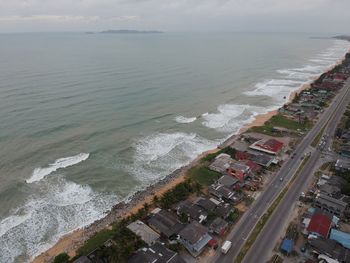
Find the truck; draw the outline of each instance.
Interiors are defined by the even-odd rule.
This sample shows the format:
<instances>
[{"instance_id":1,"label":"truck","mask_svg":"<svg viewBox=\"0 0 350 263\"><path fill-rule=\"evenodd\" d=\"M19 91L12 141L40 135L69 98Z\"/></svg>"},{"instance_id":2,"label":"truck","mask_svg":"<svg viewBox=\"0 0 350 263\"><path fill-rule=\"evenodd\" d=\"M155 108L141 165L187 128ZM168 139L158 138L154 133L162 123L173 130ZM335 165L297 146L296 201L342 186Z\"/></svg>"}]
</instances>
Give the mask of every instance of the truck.
<instances>
[{"instance_id":1,"label":"truck","mask_svg":"<svg viewBox=\"0 0 350 263\"><path fill-rule=\"evenodd\" d=\"M226 240L223 244L221 248L221 252L224 254L226 254L228 252L232 245L232 243L233 242L229 241Z\"/></svg>"}]
</instances>

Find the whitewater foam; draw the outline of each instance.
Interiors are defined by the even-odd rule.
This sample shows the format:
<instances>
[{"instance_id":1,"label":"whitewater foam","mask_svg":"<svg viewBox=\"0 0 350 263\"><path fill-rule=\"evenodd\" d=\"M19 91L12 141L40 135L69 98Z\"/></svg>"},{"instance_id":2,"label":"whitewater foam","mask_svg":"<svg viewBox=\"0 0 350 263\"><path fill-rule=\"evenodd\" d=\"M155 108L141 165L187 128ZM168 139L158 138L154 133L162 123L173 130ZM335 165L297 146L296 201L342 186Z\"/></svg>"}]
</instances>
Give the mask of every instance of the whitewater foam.
<instances>
[{"instance_id":1,"label":"whitewater foam","mask_svg":"<svg viewBox=\"0 0 350 263\"><path fill-rule=\"evenodd\" d=\"M32 183L37 182L41 180L52 173L58 170L59 169L64 168L75 165L88 159L89 157L89 153L80 153L80 154L73 156L58 159L47 167L41 168L35 168L30 178L25 181L28 183Z\"/></svg>"},{"instance_id":2,"label":"whitewater foam","mask_svg":"<svg viewBox=\"0 0 350 263\"><path fill-rule=\"evenodd\" d=\"M187 164L203 152L216 147L221 142L208 140L194 133L175 132L173 133L157 133L141 139L134 144L135 153L134 156L134 161L131 167L127 167L137 179L143 183L148 184L164 177L171 173L180 167Z\"/></svg>"},{"instance_id":3,"label":"whitewater foam","mask_svg":"<svg viewBox=\"0 0 350 263\"><path fill-rule=\"evenodd\" d=\"M14 262L21 256L21 262L26 262L37 255L51 247L62 236L74 230L85 226L104 216L106 211L121 199L114 195L96 193L89 187L66 181L61 175L56 177L51 177L51 182L43 181L45 190L38 189L25 204L12 211L10 216L5 218L0 221L0 262Z\"/></svg>"},{"instance_id":4,"label":"whitewater foam","mask_svg":"<svg viewBox=\"0 0 350 263\"><path fill-rule=\"evenodd\" d=\"M176 118L175 116L175 121L179 123L186 124L186 123L190 123L194 122L197 118L198 117L191 117L177 116Z\"/></svg>"}]
</instances>

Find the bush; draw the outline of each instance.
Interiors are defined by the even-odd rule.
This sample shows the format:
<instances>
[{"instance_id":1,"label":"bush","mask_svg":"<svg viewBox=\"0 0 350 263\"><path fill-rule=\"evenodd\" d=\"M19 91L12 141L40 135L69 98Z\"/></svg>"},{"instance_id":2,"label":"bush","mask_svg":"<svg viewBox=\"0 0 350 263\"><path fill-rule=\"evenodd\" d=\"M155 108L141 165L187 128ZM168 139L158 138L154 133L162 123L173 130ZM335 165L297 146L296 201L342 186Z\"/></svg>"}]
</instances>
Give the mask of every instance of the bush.
<instances>
[{"instance_id":1,"label":"bush","mask_svg":"<svg viewBox=\"0 0 350 263\"><path fill-rule=\"evenodd\" d=\"M62 253L60 254L55 257L53 262L56 263L68 263L70 258L68 254L66 253Z\"/></svg>"}]
</instances>

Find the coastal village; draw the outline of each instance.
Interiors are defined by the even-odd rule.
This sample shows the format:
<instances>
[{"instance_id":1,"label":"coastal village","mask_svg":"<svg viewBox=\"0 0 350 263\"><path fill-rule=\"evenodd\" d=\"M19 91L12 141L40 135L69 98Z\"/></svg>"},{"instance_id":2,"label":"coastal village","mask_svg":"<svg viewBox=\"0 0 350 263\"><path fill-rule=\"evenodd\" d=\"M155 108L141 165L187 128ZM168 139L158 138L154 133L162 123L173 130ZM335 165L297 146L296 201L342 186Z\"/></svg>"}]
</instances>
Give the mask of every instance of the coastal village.
<instances>
[{"instance_id":1,"label":"coastal village","mask_svg":"<svg viewBox=\"0 0 350 263\"><path fill-rule=\"evenodd\" d=\"M307 88L295 94L291 102L286 104L261 126L252 127L224 143L216 150L204 156L184 170L184 177L177 185L160 195L155 190L153 197L142 206L135 214L119 214L116 220L100 231L91 235L72 257L65 253L58 254L53 262L96 263L122 262L135 263L139 262L152 263L210 262L210 257L219 252L228 234L235 226L241 217L262 191L267 190L271 179L275 177L282 164L288 159L293 159L297 162L301 162L292 152L303 137L317 121L318 117L328 105L350 76L350 54L347 54L343 62L328 72L322 75ZM308 192L302 193L286 233L271 253L271 262L350 262L350 226L347 222L350 214L350 105L337 129L331 149L326 149L322 138L315 138L313 146L328 153L324 163L315 174L315 179ZM279 180L283 182L285 178L280 176Z\"/></svg>"}]
</instances>

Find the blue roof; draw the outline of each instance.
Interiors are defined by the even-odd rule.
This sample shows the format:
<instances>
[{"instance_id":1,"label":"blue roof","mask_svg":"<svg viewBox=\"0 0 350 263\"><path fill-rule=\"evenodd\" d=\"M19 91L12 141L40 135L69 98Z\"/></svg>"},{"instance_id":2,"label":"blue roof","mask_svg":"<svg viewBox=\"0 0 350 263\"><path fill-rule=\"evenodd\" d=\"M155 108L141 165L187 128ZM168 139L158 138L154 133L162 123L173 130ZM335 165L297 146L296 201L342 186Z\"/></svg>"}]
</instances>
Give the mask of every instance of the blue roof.
<instances>
[{"instance_id":1,"label":"blue roof","mask_svg":"<svg viewBox=\"0 0 350 263\"><path fill-rule=\"evenodd\" d=\"M330 239L331 239L336 241L346 248L350 249L350 234L348 233L347 233L334 229L331 230Z\"/></svg>"},{"instance_id":2,"label":"blue roof","mask_svg":"<svg viewBox=\"0 0 350 263\"><path fill-rule=\"evenodd\" d=\"M288 253L291 253L293 249L294 244L292 243L294 243L293 240L288 239L284 239L281 246L281 250Z\"/></svg>"}]
</instances>

